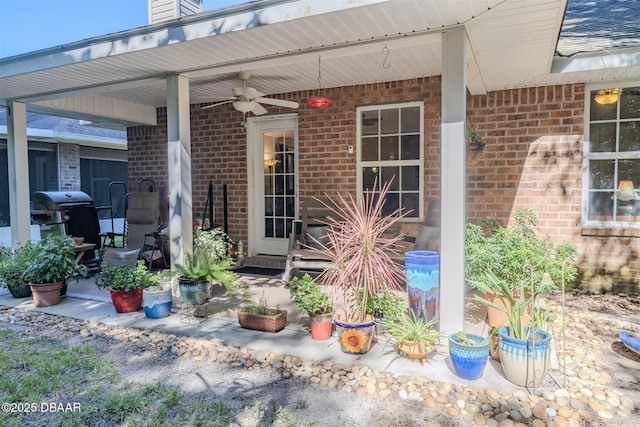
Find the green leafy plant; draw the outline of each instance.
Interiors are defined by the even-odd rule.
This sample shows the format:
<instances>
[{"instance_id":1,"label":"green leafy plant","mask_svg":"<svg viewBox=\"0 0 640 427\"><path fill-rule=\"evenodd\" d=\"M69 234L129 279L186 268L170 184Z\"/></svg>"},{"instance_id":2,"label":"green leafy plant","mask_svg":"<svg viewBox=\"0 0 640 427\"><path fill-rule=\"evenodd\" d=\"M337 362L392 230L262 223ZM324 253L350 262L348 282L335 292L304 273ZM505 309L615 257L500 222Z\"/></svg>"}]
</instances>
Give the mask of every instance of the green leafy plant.
<instances>
[{"instance_id":1,"label":"green leafy plant","mask_svg":"<svg viewBox=\"0 0 640 427\"><path fill-rule=\"evenodd\" d=\"M175 269L177 270L179 277L194 280L200 280L215 281L226 288L229 291L233 291L235 282L241 277L230 269L235 265L232 260L228 258L220 260L214 260L207 251L195 251L191 253L187 251L184 255L184 264L175 264Z\"/></svg>"},{"instance_id":2,"label":"green leafy plant","mask_svg":"<svg viewBox=\"0 0 640 427\"><path fill-rule=\"evenodd\" d=\"M157 281L153 280L152 275L146 268L144 261L139 260L136 265L135 269L131 269L126 265L122 265L114 266L107 263L102 264L100 272L96 275L95 282L98 287L102 289L110 289L122 291L130 291L141 288L146 288L157 284Z\"/></svg>"},{"instance_id":3,"label":"green leafy plant","mask_svg":"<svg viewBox=\"0 0 640 427\"><path fill-rule=\"evenodd\" d=\"M397 346L401 341L412 341L418 343L421 351L428 352L440 338L443 335L434 327L438 319L435 318L429 321L425 321L421 318L416 316L413 310L409 309L404 311L401 316L393 320L381 320L380 324L386 328L387 342Z\"/></svg>"},{"instance_id":4,"label":"green leafy plant","mask_svg":"<svg viewBox=\"0 0 640 427\"><path fill-rule=\"evenodd\" d=\"M458 343L463 344L469 346L481 346L486 345L489 341L489 339L485 337L483 340L479 341L468 337L466 333L462 331L460 331L455 335Z\"/></svg>"},{"instance_id":5,"label":"green leafy plant","mask_svg":"<svg viewBox=\"0 0 640 427\"><path fill-rule=\"evenodd\" d=\"M257 300L249 293L247 285L243 282L236 288L236 296L238 296L245 301L239 310L248 313L264 315L273 315L280 314L283 310L278 306L274 308L269 307L266 296L265 297L264 291L261 298Z\"/></svg>"},{"instance_id":6,"label":"green leafy plant","mask_svg":"<svg viewBox=\"0 0 640 427\"><path fill-rule=\"evenodd\" d=\"M510 291L517 291L523 286L529 291L530 283L535 283L537 295L557 288L564 278L565 283L569 283L577 277L577 268L573 263L578 250L567 241L556 246L549 239L538 237L539 231L535 214L527 209L519 209L515 215L515 226L506 229L494 218L485 219L478 224L467 223L465 233L465 277L470 284L477 288L477 283L490 284L488 272L505 283ZM550 273L551 281L542 282L544 272Z\"/></svg>"},{"instance_id":7,"label":"green leafy plant","mask_svg":"<svg viewBox=\"0 0 640 427\"><path fill-rule=\"evenodd\" d=\"M23 276L26 269L33 260L40 249L38 243L31 241L27 241L23 246L14 249L10 248L3 248L0 252L0 285L9 287L14 286L19 282L23 282Z\"/></svg>"},{"instance_id":8,"label":"green leafy plant","mask_svg":"<svg viewBox=\"0 0 640 427\"><path fill-rule=\"evenodd\" d=\"M402 297L394 291L389 289L377 294L371 295L367 300L366 312L373 315L377 318L382 318L390 320L399 319L406 311L405 303L403 297Z\"/></svg>"},{"instance_id":9,"label":"green leafy plant","mask_svg":"<svg viewBox=\"0 0 640 427\"><path fill-rule=\"evenodd\" d=\"M372 190L364 195L360 204L350 195L346 198L340 194L334 199L327 201L319 200L331 213L326 222L328 243L312 250L331 260L328 266L317 279L322 283L333 286L337 290L342 290L349 308L346 318L350 322L361 322L366 319L368 301L372 295L378 295L389 289L399 289L399 285L405 281L404 267L393 261L392 256L400 256L397 248L398 244L403 238L402 234L389 232L406 214L397 209L389 212L384 209L385 201L393 180L389 180L378 193L377 180Z\"/></svg>"},{"instance_id":10,"label":"green leafy plant","mask_svg":"<svg viewBox=\"0 0 640 427\"><path fill-rule=\"evenodd\" d=\"M76 246L74 241L71 237L65 236L51 236L46 239L42 240L37 243L33 253L33 257L23 273L23 279L30 282L39 284L48 283L64 282L75 275L76 281L78 278L76 274L87 276L88 270L86 266L77 264L75 260L75 254L74 250Z\"/></svg>"},{"instance_id":11,"label":"green leafy plant","mask_svg":"<svg viewBox=\"0 0 640 427\"><path fill-rule=\"evenodd\" d=\"M299 307L302 312L309 315L331 313L333 309L332 303L328 294L321 291L321 288L309 274L305 274L302 278L294 277L290 282L290 295L294 300L295 304Z\"/></svg>"},{"instance_id":12,"label":"green leafy plant","mask_svg":"<svg viewBox=\"0 0 640 427\"><path fill-rule=\"evenodd\" d=\"M194 251L207 253L211 261L220 261L231 258L230 250L233 242L227 234L219 228L215 228L213 229L204 231L202 230L196 230L194 233Z\"/></svg>"},{"instance_id":13,"label":"green leafy plant","mask_svg":"<svg viewBox=\"0 0 640 427\"><path fill-rule=\"evenodd\" d=\"M534 301L537 294L531 294L526 295L524 288L521 284L516 297L507 282L503 279L498 277L490 270L483 281L470 282L476 288L494 297L504 298L509 304L497 304L478 294L473 295L475 300L489 306L491 306L506 314L511 331L511 335L515 338L524 340L527 335L527 331L525 323L525 315Z\"/></svg>"}]
</instances>

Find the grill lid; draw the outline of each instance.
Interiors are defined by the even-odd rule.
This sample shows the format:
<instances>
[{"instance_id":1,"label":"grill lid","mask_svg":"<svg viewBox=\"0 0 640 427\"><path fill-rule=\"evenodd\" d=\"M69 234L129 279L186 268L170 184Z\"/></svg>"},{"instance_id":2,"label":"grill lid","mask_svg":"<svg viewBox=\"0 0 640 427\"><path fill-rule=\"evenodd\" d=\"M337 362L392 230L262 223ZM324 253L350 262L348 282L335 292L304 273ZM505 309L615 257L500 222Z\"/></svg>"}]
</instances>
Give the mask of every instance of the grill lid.
<instances>
[{"instance_id":1,"label":"grill lid","mask_svg":"<svg viewBox=\"0 0 640 427\"><path fill-rule=\"evenodd\" d=\"M32 200L34 210L54 210L62 208L66 206L79 205L87 204L92 206L93 200L87 193L80 191L35 191Z\"/></svg>"}]
</instances>

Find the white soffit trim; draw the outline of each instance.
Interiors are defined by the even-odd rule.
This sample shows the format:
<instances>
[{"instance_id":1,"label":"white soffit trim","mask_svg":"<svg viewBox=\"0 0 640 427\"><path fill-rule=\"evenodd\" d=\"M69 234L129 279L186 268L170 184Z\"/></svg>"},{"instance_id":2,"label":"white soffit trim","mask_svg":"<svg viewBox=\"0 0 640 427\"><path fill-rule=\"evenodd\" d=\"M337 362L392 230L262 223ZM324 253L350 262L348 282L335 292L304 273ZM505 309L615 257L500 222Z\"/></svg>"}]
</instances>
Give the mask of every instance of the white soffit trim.
<instances>
[{"instance_id":1,"label":"white soffit trim","mask_svg":"<svg viewBox=\"0 0 640 427\"><path fill-rule=\"evenodd\" d=\"M640 48L629 48L617 51L616 53L602 52L583 54L577 54L571 57L558 57L554 59L551 71L552 74L559 73L567 73L589 71L610 69L612 68L640 66Z\"/></svg>"}]
</instances>

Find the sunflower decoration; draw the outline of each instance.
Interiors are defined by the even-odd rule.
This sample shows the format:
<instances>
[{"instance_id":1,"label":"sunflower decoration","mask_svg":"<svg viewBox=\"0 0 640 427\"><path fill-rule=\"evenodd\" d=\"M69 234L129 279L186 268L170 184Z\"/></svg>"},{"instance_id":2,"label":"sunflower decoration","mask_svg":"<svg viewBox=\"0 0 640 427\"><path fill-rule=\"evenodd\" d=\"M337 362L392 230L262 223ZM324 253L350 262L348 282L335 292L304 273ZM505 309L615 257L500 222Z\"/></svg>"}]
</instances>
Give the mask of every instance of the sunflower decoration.
<instances>
[{"instance_id":1,"label":"sunflower decoration","mask_svg":"<svg viewBox=\"0 0 640 427\"><path fill-rule=\"evenodd\" d=\"M367 345L369 341L367 335L364 331L357 329L350 329L345 331L342 335L341 339L341 343L344 351L348 353L354 354L358 354L366 352L368 350Z\"/></svg>"}]
</instances>

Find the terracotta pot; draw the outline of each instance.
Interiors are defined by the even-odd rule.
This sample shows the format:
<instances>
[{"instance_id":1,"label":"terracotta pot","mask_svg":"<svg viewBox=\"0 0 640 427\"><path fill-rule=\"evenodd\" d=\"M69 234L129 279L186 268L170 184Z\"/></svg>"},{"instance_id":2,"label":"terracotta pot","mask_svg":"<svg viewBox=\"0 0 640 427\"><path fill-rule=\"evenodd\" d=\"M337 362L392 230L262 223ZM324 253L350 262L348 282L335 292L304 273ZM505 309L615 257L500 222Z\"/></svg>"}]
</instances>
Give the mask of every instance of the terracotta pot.
<instances>
[{"instance_id":1,"label":"terracotta pot","mask_svg":"<svg viewBox=\"0 0 640 427\"><path fill-rule=\"evenodd\" d=\"M349 321L347 314L340 314L335 317L334 321L341 349L344 353L351 354L365 354L370 350L375 332L375 318L371 315L366 315L364 322L356 323Z\"/></svg>"},{"instance_id":2,"label":"terracotta pot","mask_svg":"<svg viewBox=\"0 0 640 427\"><path fill-rule=\"evenodd\" d=\"M52 283L38 284L30 283L30 287L33 295L33 299L35 307L46 307L59 304L61 297L60 293L62 286L62 282Z\"/></svg>"},{"instance_id":3,"label":"terracotta pot","mask_svg":"<svg viewBox=\"0 0 640 427\"><path fill-rule=\"evenodd\" d=\"M331 313L327 313L325 314L315 314L310 316L310 323L311 335L312 339L317 340L326 340L330 338L332 333L332 328L333 324L332 320L333 314Z\"/></svg>"},{"instance_id":4,"label":"terracotta pot","mask_svg":"<svg viewBox=\"0 0 640 427\"><path fill-rule=\"evenodd\" d=\"M488 316L488 324L493 326L494 325L504 325L509 323L506 313L505 313L498 309L487 305L486 307ZM487 300L492 302L497 305L503 307L510 307L509 301L505 298L495 297L490 294L485 294L484 296ZM526 313L522 318L525 325L529 322L529 317ZM513 296L517 299L518 295L516 292Z\"/></svg>"},{"instance_id":5,"label":"terracotta pot","mask_svg":"<svg viewBox=\"0 0 640 427\"><path fill-rule=\"evenodd\" d=\"M242 311L237 311L237 315L239 323L242 328L267 332L278 332L284 328L286 324L286 320L287 310L278 310L266 308L266 314L262 314L250 313Z\"/></svg>"},{"instance_id":6,"label":"terracotta pot","mask_svg":"<svg viewBox=\"0 0 640 427\"><path fill-rule=\"evenodd\" d=\"M110 292L112 301L115 308L118 313L125 313L134 312L140 309L142 304L143 288L139 288L134 290L128 291L121 291L112 289Z\"/></svg>"},{"instance_id":7,"label":"terracotta pot","mask_svg":"<svg viewBox=\"0 0 640 427\"><path fill-rule=\"evenodd\" d=\"M433 350L433 345L428 345L421 347L419 342L415 341L403 340L398 344L398 352L404 357L408 359L417 360L422 360L426 359L428 354Z\"/></svg>"},{"instance_id":8,"label":"terracotta pot","mask_svg":"<svg viewBox=\"0 0 640 427\"><path fill-rule=\"evenodd\" d=\"M499 335L493 335L494 329L497 333L497 327L493 326L489 330L489 337L490 341L489 346L489 355L493 360L500 361L500 354L499 347L500 339Z\"/></svg>"}]
</instances>

